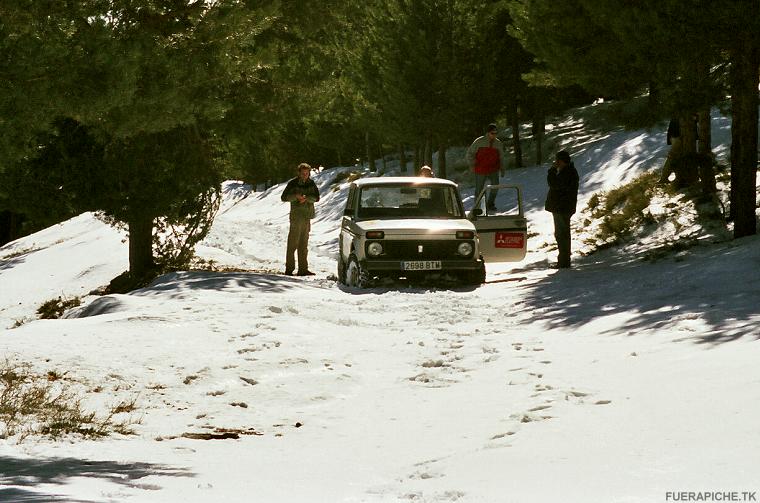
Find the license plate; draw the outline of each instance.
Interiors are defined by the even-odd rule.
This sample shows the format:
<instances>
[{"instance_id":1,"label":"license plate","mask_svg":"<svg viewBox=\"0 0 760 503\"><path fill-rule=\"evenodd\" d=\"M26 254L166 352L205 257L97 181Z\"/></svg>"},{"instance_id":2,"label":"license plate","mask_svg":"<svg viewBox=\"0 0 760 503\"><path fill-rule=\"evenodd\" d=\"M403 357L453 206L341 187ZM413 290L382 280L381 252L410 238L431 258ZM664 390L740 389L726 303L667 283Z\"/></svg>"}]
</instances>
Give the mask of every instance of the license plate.
<instances>
[{"instance_id":1,"label":"license plate","mask_svg":"<svg viewBox=\"0 0 760 503\"><path fill-rule=\"evenodd\" d=\"M442 268L441 261L403 261L402 266L403 270L408 271L418 271L435 270L439 270Z\"/></svg>"}]
</instances>

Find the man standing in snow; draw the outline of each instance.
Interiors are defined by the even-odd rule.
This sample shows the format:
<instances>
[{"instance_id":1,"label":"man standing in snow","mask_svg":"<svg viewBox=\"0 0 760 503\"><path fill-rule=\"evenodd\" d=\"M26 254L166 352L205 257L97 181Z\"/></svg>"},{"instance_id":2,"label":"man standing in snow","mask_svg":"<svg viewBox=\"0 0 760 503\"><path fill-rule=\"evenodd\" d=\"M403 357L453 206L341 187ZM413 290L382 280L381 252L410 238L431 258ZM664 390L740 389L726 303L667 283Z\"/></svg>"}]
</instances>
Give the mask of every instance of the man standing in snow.
<instances>
[{"instance_id":1,"label":"man standing in snow","mask_svg":"<svg viewBox=\"0 0 760 503\"><path fill-rule=\"evenodd\" d=\"M504 177L504 160L502 143L497 137L498 127L494 124L490 124L487 128L486 134L475 139L467 151L466 156L468 162L475 175L475 197L478 197L486 184L495 185L499 184L499 174ZM492 190L489 194L487 202L487 209L490 211L495 211L496 190Z\"/></svg>"},{"instance_id":2,"label":"man standing in snow","mask_svg":"<svg viewBox=\"0 0 760 503\"><path fill-rule=\"evenodd\" d=\"M292 275L295 269L295 256L296 250L298 255L298 270L297 275L302 276L315 275L308 268L308 242L310 230L310 220L315 216L314 203L320 200L319 190L314 182L310 177L311 166L305 162L298 165L298 176L290 180L282 194L281 201L290 203L290 225L287 244L285 274Z\"/></svg>"},{"instance_id":3,"label":"man standing in snow","mask_svg":"<svg viewBox=\"0 0 760 503\"><path fill-rule=\"evenodd\" d=\"M577 196L579 185L579 176L568 152L563 150L556 154L556 159L548 171L547 180L549 188L545 205L545 209L553 214L556 241L558 248L558 268L570 268L571 241L570 218L576 212Z\"/></svg>"}]
</instances>

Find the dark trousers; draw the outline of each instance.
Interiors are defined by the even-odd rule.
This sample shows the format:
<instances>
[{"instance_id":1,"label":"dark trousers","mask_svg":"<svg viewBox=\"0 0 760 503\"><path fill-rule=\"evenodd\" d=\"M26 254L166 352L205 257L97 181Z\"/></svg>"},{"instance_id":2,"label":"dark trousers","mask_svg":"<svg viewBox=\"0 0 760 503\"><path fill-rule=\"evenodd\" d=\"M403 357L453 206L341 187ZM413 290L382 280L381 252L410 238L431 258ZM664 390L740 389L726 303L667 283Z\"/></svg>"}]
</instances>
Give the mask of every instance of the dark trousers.
<instances>
[{"instance_id":1,"label":"dark trousers","mask_svg":"<svg viewBox=\"0 0 760 503\"><path fill-rule=\"evenodd\" d=\"M475 173L475 183L476 187L475 194L476 199L486 185L499 185L499 172L497 171L492 173L483 175ZM489 193L487 201L487 207L494 207L497 193L497 190L493 189Z\"/></svg>"},{"instance_id":2,"label":"dark trousers","mask_svg":"<svg viewBox=\"0 0 760 503\"><path fill-rule=\"evenodd\" d=\"M310 219L291 215L290 218L290 225L287 243L286 260L286 264L285 269L286 273L292 273L295 268L295 254L298 253L298 268L299 272L304 272L308 270L308 242L310 230Z\"/></svg>"},{"instance_id":3,"label":"dark trousers","mask_svg":"<svg viewBox=\"0 0 760 503\"><path fill-rule=\"evenodd\" d=\"M558 267L570 267L571 241L571 235L570 222L571 214L565 213L553 213L555 236L558 248Z\"/></svg>"}]
</instances>

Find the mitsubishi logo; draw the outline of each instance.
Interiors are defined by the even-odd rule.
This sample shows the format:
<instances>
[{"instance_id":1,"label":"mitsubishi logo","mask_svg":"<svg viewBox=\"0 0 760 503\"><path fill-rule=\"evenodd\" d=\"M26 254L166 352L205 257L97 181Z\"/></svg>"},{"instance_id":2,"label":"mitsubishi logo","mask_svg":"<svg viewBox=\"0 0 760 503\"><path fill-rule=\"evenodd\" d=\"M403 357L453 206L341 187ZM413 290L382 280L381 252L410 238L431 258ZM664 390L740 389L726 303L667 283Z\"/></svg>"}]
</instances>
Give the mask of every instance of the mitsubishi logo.
<instances>
[{"instance_id":1,"label":"mitsubishi logo","mask_svg":"<svg viewBox=\"0 0 760 503\"><path fill-rule=\"evenodd\" d=\"M418 253L421 254L423 253L423 245L419 244L421 245L418 245L417 250L418 248Z\"/></svg>"}]
</instances>

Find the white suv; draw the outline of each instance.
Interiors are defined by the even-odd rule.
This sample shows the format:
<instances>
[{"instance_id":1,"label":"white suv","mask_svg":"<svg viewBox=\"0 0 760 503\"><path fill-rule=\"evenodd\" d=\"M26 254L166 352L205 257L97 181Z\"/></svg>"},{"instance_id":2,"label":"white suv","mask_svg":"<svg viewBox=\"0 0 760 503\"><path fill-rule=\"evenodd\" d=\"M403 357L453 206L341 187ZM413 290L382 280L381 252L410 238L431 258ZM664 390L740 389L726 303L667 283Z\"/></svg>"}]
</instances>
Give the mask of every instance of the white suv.
<instances>
[{"instance_id":1,"label":"white suv","mask_svg":"<svg viewBox=\"0 0 760 503\"><path fill-rule=\"evenodd\" d=\"M380 177L352 181L343 216L339 240L338 275L339 281L347 285L361 288L371 286L380 278L416 277L433 274L446 274L456 276L464 284L479 284L485 281L485 260L502 261L522 260L525 254L526 224L518 201L519 216L511 215L506 223L503 215L489 215L480 209L473 210L468 217L465 213L456 184L446 179L410 177ZM487 191L505 187L489 187L477 198L476 207L484 201Z\"/></svg>"}]
</instances>

